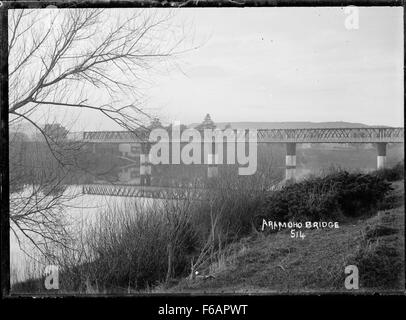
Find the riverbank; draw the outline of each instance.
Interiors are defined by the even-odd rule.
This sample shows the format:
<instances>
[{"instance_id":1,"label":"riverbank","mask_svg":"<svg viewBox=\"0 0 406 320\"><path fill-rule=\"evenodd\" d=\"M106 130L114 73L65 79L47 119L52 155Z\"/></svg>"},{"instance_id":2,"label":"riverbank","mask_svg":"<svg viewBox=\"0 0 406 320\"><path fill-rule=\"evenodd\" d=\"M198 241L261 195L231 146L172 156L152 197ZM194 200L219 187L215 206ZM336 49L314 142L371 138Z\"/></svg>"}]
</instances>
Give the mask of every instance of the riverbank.
<instances>
[{"instance_id":1,"label":"riverbank","mask_svg":"<svg viewBox=\"0 0 406 320\"><path fill-rule=\"evenodd\" d=\"M224 256L222 265L202 270L202 274L211 275L194 279L183 279L176 285L170 288L157 288L156 292L181 293L294 293L317 292L349 292L344 285L345 275L344 270L347 265L356 265L359 270L359 292L403 292L404 286L404 206L401 196L404 192L403 181L392 184L395 188L392 194L399 196L398 207L393 209L379 211L375 216L343 225L338 229L308 230L304 239L296 238L291 238L288 231L278 233L245 238L229 249L229 253ZM211 268L215 272L208 272Z\"/></svg>"},{"instance_id":2,"label":"riverbank","mask_svg":"<svg viewBox=\"0 0 406 320\"><path fill-rule=\"evenodd\" d=\"M101 213L101 217L82 241L74 254L67 252L56 262L60 267L60 293L84 293L211 292L290 292L343 291L345 265L353 264L360 267L360 287L364 290L396 290L402 281L398 275L404 264L399 258L404 250L401 236L404 229L403 213L404 209L403 163L394 168L367 174L338 170L285 186L282 190L270 192L266 187L268 181L220 179L212 185L214 192L208 192L206 201L199 202L187 201L169 201L148 209L141 208L134 202L122 207L112 207ZM334 221L340 228L310 229L297 230L293 238L291 229L261 231L257 223L265 220L286 223ZM13 292L45 293L42 278L13 285Z\"/></svg>"}]
</instances>

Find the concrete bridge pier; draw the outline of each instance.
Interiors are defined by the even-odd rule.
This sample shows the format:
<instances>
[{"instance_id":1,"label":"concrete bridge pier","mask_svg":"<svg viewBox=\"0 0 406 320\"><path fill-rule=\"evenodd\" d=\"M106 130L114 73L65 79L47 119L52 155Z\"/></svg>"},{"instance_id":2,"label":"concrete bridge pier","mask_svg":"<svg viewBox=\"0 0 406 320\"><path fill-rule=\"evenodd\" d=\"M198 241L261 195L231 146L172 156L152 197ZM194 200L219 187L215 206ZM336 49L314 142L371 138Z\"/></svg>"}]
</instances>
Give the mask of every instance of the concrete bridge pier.
<instances>
[{"instance_id":1,"label":"concrete bridge pier","mask_svg":"<svg viewBox=\"0 0 406 320\"><path fill-rule=\"evenodd\" d=\"M218 175L218 167L213 165L209 165L208 168L207 174L208 178L210 178L217 177Z\"/></svg>"},{"instance_id":2,"label":"concrete bridge pier","mask_svg":"<svg viewBox=\"0 0 406 320\"><path fill-rule=\"evenodd\" d=\"M377 146L377 170L385 168L386 164L387 142L380 142L376 144Z\"/></svg>"},{"instance_id":3,"label":"concrete bridge pier","mask_svg":"<svg viewBox=\"0 0 406 320\"><path fill-rule=\"evenodd\" d=\"M286 169L285 180L288 181L293 181L295 180L296 172L296 143L286 143L286 160L285 165L286 163Z\"/></svg>"},{"instance_id":4,"label":"concrete bridge pier","mask_svg":"<svg viewBox=\"0 0 406 320\"><path fill-rule=\"evenodd\" d=\"M141 144L140 165L140 184L143 186L150 186L151 184L151 180L152 168L151 164L149 160L149 155L150 145L147 143L143 143Z\"/></svg>"},{"instance_id":5,"label":"concrete bridge pier","mask_svg":"<svg viewBox=\"0 0 406 320\"><path fill-rule=\"evenodd\" d=\"M211 154L208 154L208 162L207 177L210 178L217 177L218 175L218 161L216 152L215 143L214 144L213 142L211 150L212 148Z\"/></svg>"}]
</instances>

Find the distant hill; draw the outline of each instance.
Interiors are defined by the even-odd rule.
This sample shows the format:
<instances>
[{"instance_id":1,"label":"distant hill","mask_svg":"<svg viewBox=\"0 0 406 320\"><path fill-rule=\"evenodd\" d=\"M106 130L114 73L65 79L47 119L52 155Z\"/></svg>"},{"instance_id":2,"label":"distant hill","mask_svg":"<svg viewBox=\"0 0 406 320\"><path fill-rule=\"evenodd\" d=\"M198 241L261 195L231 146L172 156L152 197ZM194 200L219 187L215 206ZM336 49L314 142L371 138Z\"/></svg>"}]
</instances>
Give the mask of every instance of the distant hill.
<instances>
[{"instance_id":1,"label":"distant hill","mask_svg":"<svg viewBox=\"0 0 406 320\"><path fill-rule=\"evenodd\" d=\"M281 129L292 128L290 129L307 128L361 128L372 127L361 123L357 123L345 122L340 121L338 122L218 122L214 124L219 128L222 129L227 125L230 125L234 129ZM189 127L194 127L198 125L197 123L189 124ZM377 126L380 127L388 127L386 126Z\"/></svg>"}]
</instances>

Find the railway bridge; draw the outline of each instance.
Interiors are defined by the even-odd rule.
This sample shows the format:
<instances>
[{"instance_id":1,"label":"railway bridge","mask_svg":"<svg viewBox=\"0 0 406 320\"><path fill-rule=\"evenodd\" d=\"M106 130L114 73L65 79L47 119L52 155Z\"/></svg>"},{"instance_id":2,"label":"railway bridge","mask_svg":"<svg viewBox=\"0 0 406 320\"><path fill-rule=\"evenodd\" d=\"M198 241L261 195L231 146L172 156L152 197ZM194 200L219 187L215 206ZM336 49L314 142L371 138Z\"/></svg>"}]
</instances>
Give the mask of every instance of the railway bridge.
<instances>
[{"instance_id":1,"label":"railway bridge","mask_svg":"<svg viewBox=\"0 0 406 320\"><path fill-rule=\"evenodd\" d=\"M261 144L277 143L286 145L286 159L285 163L286 169L286 180L295 179L296 169L296 145L302 143L339 143L348 144L367 143L376 145L377 153L377 169L385 168L387 148L387 143L404 143L404 128L400 127L364 127L360 128L317 128L295 129L268 129L244 130L244 140L236 141L245 143L252 141ZM150 146L157 142L149 139L149 132L145 131L141 132L123 131L89 131L80 133L78 138L83 142L94 146L99 143L105 143L118 144L119 151L124 155L135 153L134 148L138 149L140 160L141 185L150 185L151 165L149 161L149 152ZM209 163L207 173L210 178L218 173L216 163ZM213 143L211 158L215 158L216 148L214 140L206 141L204 137L201 142ZM168 142L173 142L174 139L169 138ZM234 131L237 135L237 130L227 129Z\"/></svg>"}]
</instances>

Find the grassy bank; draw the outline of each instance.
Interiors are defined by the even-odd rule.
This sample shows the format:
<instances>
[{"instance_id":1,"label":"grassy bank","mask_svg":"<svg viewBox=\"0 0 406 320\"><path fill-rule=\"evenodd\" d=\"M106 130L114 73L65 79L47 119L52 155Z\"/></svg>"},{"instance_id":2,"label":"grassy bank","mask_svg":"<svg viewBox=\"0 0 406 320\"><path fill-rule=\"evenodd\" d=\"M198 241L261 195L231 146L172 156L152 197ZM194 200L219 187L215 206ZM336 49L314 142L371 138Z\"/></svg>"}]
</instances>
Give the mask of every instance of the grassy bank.
<instances>
[{"instance_id":1,"label":"grassy bank","mask_svg":"<svg viewBox=\"0 0 406 320\"><path fill-rule=\"evenodd\" d=\"M400 282L399 274L404 264L400 260L402 249L400 242L403 228L403 184L396 181L403 178L403 164L391 169L366 174L335 171L288 185L277 191L268 191L273 182L272 175L242 177L231 176L211 181L203 201L196 201L185 195L186 201L166 201L146 209L139 206L133 201L122 207L109 208L100 215L101 219L89 229L76 245L75 251L66 251L56 262L60 267L61 291L90 293L107 292L179 292L183 291L230 292L301 292L327 290L342 290L344 281L344 266L355 263L360 269L360 286L364 289L395 289ZM292 238L288 229L277 232L261 231L257 224L264 219L271 221L338 221L340 227L336 229L310 229L304 231L305 238ZM42 291L43 279L39 279L35 287L31 281L14 285L13 292L25 292L28 284L37 291Z\"/></svg>"},{"instance_id":2,"label":"grassy bank","mask_svg":"<svg viewBox=\"0 0 406 320\"><path fill-rule=\"evenodd\" d=\"M168 292L222 292L243 293L264 292L277 293L288 292L295 293L332 291L337 292L348 292L344 286L345 275L344 270L347 265L356 265L359 270L359 290L366 292L402 292L404 285L404 204L394 209L379 211L377 215L341 225L339 229L315 230L305 231L305 239L296 238L292 239L288 231L282 231L275 234L262 234L258 236L244 238L234 245L226 255L220 268L209 268L201 272L212 276L190 280L186 278ZM395 185L395 191L403 194L403 181Z\"/></svg>"}]
</instances>

